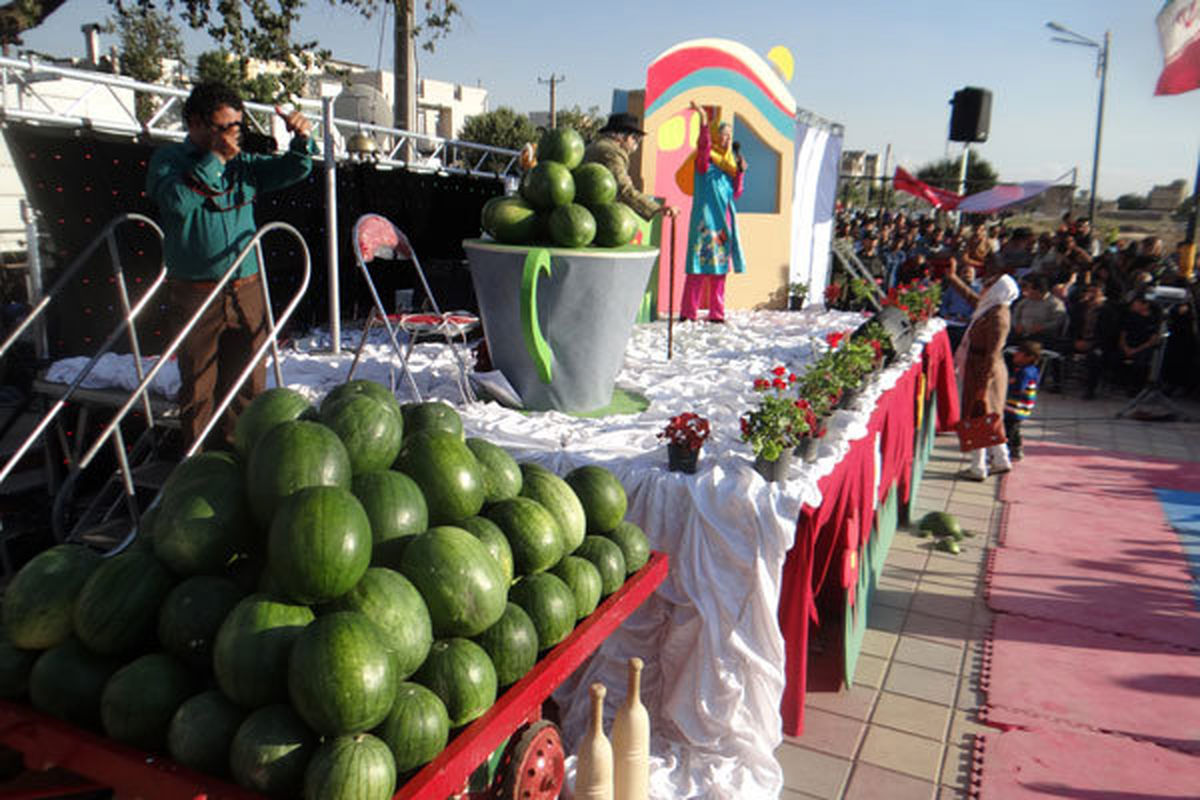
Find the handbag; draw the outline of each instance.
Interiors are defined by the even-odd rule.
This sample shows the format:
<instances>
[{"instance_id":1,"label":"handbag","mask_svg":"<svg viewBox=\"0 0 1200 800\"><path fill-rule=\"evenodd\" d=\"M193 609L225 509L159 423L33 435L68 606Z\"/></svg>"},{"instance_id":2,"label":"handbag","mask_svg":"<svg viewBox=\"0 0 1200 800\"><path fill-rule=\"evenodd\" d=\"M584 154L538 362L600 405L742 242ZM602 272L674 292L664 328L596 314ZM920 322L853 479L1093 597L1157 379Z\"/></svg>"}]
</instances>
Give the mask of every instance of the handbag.
<instances>
[{"instance_id":1,"label":"handbag","mask_svg":"<svg viewBox=\"0 0 1200 800\"><path fill-rule=\"evenodd\" d=\"M956 432L959 439L961 453L986 447L1005 443L1007 441L1001 415L994 412L980 416L961 419L956 426Z\"/></svg>"}]
</instances>

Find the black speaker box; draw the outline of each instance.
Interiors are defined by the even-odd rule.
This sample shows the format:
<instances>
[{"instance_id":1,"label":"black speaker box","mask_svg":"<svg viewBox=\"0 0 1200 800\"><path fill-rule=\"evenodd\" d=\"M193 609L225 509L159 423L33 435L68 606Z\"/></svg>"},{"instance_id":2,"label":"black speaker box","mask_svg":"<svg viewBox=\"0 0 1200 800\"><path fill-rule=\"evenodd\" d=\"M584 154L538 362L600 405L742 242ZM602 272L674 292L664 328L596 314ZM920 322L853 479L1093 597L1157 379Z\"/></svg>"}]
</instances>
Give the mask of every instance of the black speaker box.
<instances>
[{"instance_id":1,"label":"black speaker box","mask_svg":"<svg viewBox=\"0 0 1200 800\"><path fill-rule=\"evenodd\" d=\"M960 142L985 142L988 137L992 100L992 94L990 90L974 87L966 87L955 92L951 102L952 108L949 140Z\"/></svg>"},{"instance_id":2,"label":"black speaker box","mask_svg":"<svg viewBox=\"0 0 1200 800\"><path fill-rule=\"evenodd\" d=\"M877 322L883 327L890 339L894 353L898 355L908 352L915 338L915 326L905 312L894 306L889 305L882 308L879 313L864 321L852 334L852 338L858 338L863 335L866 327L872 322Z\"/></svg>"}]
</instances>

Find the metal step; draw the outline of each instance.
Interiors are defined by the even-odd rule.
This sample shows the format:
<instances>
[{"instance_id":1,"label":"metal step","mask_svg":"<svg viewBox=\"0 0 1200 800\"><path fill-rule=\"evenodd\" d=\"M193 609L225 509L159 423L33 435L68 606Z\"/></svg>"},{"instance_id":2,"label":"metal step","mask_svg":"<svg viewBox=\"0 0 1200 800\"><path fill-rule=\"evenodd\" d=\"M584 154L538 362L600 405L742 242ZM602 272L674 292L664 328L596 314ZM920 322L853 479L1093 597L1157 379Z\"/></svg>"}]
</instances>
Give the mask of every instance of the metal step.
<instances>
[{"instance_id":1,"label":"metal step","mask_svg":"<svg viewBox=\"0 0 1200 800\"><path fill-rule=\"evenodd\" d=\"M100 551L105 552L112 549L125 540L133 528L133 522L129 519L114 519L87 530L74 537L73 541L80 544L86 545Z\"/></svg>"},{"instance_id":2,"label":"metal step","mask_svg":"<svg viewBox=\"0 0 1200 800\"><path fill-rule=\"evenodd\" d=\"M136 487L141 488L158 490L162 488L171 472L177 467L177 462L168 460L151 460L133 468L132 472L133 482Z\"/></svg>"}]
</instances>

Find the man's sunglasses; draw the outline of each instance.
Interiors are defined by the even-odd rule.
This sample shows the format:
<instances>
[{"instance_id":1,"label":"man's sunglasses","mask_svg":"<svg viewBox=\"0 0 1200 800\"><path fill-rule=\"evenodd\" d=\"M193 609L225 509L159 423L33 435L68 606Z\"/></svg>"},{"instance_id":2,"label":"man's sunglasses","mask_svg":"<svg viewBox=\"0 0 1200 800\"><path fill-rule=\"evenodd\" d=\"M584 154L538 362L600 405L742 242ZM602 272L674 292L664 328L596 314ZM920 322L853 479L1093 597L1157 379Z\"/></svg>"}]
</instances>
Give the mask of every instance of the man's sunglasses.
<instances>
[{"instance_id":1,"label":"man's sunglasses","mask_svg":"<svg viewBox=\"0 0 1200 800\"><path fill-rule=\"evenodd\" d=\"M243 121L239 120L220 125L214 123L210 123L210 127L214 132L221 133L225 133L237 129L242 129L244 125Z\"/></svg>"}]
</instances>

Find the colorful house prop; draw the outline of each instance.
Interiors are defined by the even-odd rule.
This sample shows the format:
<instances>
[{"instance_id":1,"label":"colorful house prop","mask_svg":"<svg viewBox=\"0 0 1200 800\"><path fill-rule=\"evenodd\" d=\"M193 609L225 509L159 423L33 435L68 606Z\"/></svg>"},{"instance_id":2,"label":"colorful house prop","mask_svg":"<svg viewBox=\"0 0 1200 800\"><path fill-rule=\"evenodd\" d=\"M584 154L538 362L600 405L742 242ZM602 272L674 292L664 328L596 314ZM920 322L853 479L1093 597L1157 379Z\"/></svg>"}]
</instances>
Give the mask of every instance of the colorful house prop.
<instances>
[{"instance_id":1,"label":"colorful house prop","mask_svg":"<svg viewBox=\"0 0 1200 800\"><path fill-rule=\"evenodd\" d=\"M813 196L831 143L840 154L841 126L826 125L820 147L797 135L811 127L812 115L797 117L798 108L784 81L791 78L792 60L786 48L775 48L765 59L738 42L720 39L700 39L677 44L654 59L648 67L644 96L628 98L628 111L642 111L646 136L640 155L640 173L646 189L681 210L675 229L675 294L673 309L680 308L691 198L676 175L692 153L699 133L699 117L689 106L693 100L733 125L734 135L748 164L744 194L736 203L741 240L748 272L727 280L726 303L729 308L786 308L788 283L808 276L819 266L808 259L797 269L796 254L807 257L820 249L811 229L814 217L832 218L837 161L828 195ZM669 272L658 270L657 312L666 314ZM793 230L806 229L804 246L793 247ZM828 236L820 272L828 269ZM796 210L797 196L802 198L800 213ZM827 199L828 209L819 211Z\"/></svg>"}]
</instances>

